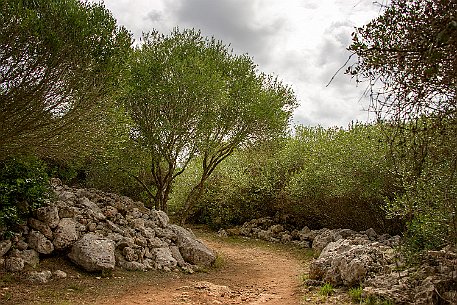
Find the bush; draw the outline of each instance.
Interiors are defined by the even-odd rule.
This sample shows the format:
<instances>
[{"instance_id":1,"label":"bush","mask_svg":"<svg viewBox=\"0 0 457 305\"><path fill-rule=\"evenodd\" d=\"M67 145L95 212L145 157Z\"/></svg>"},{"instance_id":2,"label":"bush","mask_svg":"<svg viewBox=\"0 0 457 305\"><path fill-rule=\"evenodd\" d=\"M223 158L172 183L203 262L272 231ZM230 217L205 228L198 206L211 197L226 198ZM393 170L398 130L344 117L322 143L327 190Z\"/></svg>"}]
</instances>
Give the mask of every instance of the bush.
<instances>
[{"instance_id":1,"label":"bush","mask_svg":"<svg viewBox=\"0 0 457 305\"><path fill-rule=\"evenodd\" d=\"M392 215L403 218L408 221L405 244L409 251L415 252L433 249L438 250L449 244L457 246L457 118L451 117L445 119L431 116L397 127L396 140L394 144L392 157L396 163L395 169L401 177L403 185L403 192L399 193L394 199L389 202L389 211Z\"/></svg>"},{"instance_id":2,"label":"bush","mask_svg":"<svg viewBox=\"0 0 457 305\"><path fill-rule=\"evenodd\" d=\"M11 234L16 228L20 224L36 209L46 204L46 202L50 197L51 191L48 177L44 163L35 157L27 156L12 157L5 160L0 163L0 223L1 231Z\"/></svg>"},{"instance_id":3,"label":"bush","mask_svg":"<svg viewBox=\"0 0 457 305\"><path fill-rule=\"evenodd\" d=\"M383 140L380 126L356 124L348 130L333 128L326 130L322 128L298 128L295 138L289 141L282 158L287 158L291 155L298 155L296 163L300 165L290 176L285 191L287 204L284 208L292 214L299 216L308 226L336 228L343 227L360 230L372 227L382 232L399 230L387 220L383 209L385 199L394 197L397 190L397 177L392 172L391 165L387 159L387 146Z\"/></svg>"},{"instance_id":4,"label":"bush","mask_svg":"<svg viewBox=\"0 0 457 305\"><path fill-rule=\"evenodd\" d=\"M251 219L267 216L291 216L296 225L306 225L313 228L328 227L333 228L342 227L360 230L372 227L379 232L398 231L400 226L395 226L385 217L384 202L386 198L393 198L398 190L396 177L387 159L387 149L379 126L356 124L348 130L336 128L327 129L319 128L297 127L294 136L268 143L263 143L252 149L238 151L217 168L207 183L206 190L193 214L193 220L206 223L216 228L235 225ZM173 210L179 208L191 182L198 174L198 165L193 165L177 180L172 197Z\"/></svg>"}]
</instances>

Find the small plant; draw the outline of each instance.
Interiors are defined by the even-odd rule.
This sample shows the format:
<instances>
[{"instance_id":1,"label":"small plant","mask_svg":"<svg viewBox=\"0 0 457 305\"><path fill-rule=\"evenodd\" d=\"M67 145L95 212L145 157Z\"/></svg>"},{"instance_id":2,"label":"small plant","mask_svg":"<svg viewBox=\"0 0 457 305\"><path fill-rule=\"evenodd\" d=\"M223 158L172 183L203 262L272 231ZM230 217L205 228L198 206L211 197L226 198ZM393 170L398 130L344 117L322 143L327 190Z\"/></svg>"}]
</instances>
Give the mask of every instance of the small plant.
<instances>
[{"instance_id":1,"label":"small plant","mask_svg":"<svg viewBox=\"0 0 457 305\"><path fill-rule=\"evenodd\" d=\"M351 298L352 302L356 303L360 303L361 304L363 300L362 296L363 290L363 288L362 287L358 287L356 288L352 288L348 291L349 295Z\"/></svg>"},{"instance_id":2,"label":"small plant","mask_svg":"<svg viewBox=\"0 0 457 305\"><path fill-rule=\"evenodd\" d=\"M11 274L7 273L5 274L1 277L0 278L0 284L10 284L15 282L16 280Z\"/></svg>"},{"instance_id":3,"label":"small plant","mask_svg":"<svg viewBox=\"0 0 457 305\"><path fill-rule=\"evenodd\" d=\"M67 289L68 291L77 292L81 292L85 289L84 288L76 284L72 284L68 286Z\"/></svg>"},{"instance_id":4,"label":"small plant","mask_svg":"<svg viewBox=\"0 0 457 305\"><path fill-rule=\"evenodd\" d=\"M333 294L334 292L334 287L329 283L327 283L321 287L319 291L319 294L323 296L329 296Z\"/></svg>"},{"instance_id":5,"label":"small plant","mask_svg":"<svg viewBox=\"0 0 457 305\"><path fill-rule=\"evenodd\" d=\"M309 275L306 273L304 273L299 276L300 278L301 283L305 284L308 279L309 281Z\"/></svg>"},{"instance_id":6,"label":"small plant","mask_svg":"<svg viewBox=\"0 0 457 305\"><path fill-rule=\"evenodd\" d=\"M103 278L107 278L111 277L113 272L112 271L114 270L110 269L104 269L101 271L101 275Z\"/></svg>"},{"instance_id":7,"label":"small plant","mask_svg":"<svg viewBox=\"0 0 457 305\"><path fill-rule=\"evenodd\" d=\"M217 253L216 258L212 265L213 268L218 269L222 268L225 264L225 260L224 260L223 256L220 255L222 254L218 254Z\"/></svg>"}]
</instances>

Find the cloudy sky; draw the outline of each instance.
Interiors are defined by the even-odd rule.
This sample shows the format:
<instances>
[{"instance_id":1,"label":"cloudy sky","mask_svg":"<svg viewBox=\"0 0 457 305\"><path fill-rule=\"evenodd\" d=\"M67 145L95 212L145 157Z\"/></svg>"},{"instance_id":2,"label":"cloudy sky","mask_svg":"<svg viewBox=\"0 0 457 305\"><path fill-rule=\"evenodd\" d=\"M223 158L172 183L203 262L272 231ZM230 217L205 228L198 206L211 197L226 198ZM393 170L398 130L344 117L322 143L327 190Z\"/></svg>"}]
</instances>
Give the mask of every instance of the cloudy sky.
<instances>
[{"instance_id":1,"label":"cloudy sky","mask_svg":"<svg viewBox=\"0 0 457 305\"><path fill-rule=\"evenodd\" d=\"M336 126L347 127L350 122L357 120L364 122L373 118L364 110L367 106L366 99L361 99L365 88L357 86L349 76L339 73L330 85L325 87L334 74L346 61L349 55L345 48L350 44L350 36L355 26L361 26L379 14L379 7L374 4L372 0L192 0L104 0L104 4L113 14L115 18L138 38L145 32L155 29L167 34L175 27L200 29L205 36L213 36L232 46L236 53L248 53L258 65L261 71L278 76L285 83L293 87L300 104L294 115L294 123L313 126L320 125L325 127Z\"/></svg>"}]
</instances>

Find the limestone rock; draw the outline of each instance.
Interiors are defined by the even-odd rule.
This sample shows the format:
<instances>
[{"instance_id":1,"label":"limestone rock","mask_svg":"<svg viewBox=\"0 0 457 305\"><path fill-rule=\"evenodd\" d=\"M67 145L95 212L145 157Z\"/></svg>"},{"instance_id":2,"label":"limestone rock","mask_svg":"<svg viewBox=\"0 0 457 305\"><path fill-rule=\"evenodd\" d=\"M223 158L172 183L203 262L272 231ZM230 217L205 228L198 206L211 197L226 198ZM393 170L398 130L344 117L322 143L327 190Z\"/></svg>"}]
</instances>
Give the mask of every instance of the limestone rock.
<instances>
[{"instance_id":1,"label":"limestone rock","mask_svg":"<svg viewBox=\"0 0 457 305\"><path fill-rule=\"evenodd\" d=\"M274 225L272 225L269 229L269 231L273 234L278 234L282 232L284 232L284 227L282 225L278 224Z\"/></svg>"},{"instance_id":2,"label":"limestone rock","mask_svg":"<svg viewBox=\"0 0 457 305\"><path fill-rule=\"evenodd\" d=\"M215 253L205 245L196 239L195 235L191 232L183 228L176 225L171 225L169 226L177 236L177 245L184 260L189 263L196 265L209 266L215 261L216 257Z\"/></svg>"},{"instance_id":3,"label":"limestone rock","mask_svg":"<svg viewBox=\"0 0 457 305\"><path fill-rule=\"evenodd\" d=\"M7 240L0 241L0 257L1 257L7 253L10 249L12 245L11 239L10 241L9 239Z\"/></svg>"},{"instance_id":4,"label":"limestone rock","mask_svg":"<svg viewBox=\"0 0 457 305\"><path fill-rule=\"evenodd\" d=\"M56 270L53 272L53 276L57 278L62 279L67 278L67 273L61 270Z\"/></svg>"},{"instance_id":5,"label":"limestone rock","mask_svg":"<svg viewBox=\"0 0 457 305\"><path fill-rule=\"evenodd\" d=\"M24 268L24 261L22 258L16 257L9 257L5 259L4 264L6 270L11 272L15 272L22 271Z\"/></svg>"},{"instance_id":6,"label":"limestone rock","mask_svg":"<svg viewBox=\"0 0 457 305\"><path fill-rule=\"evenodd\" d=\"M59 250L64 249L72 245L78 238L78 233L76 229L76 222L69 218L62 218L59 223L54 233L55 236L53 242L55 249Z\"/></svg>"},{"instance_id":7,"label":"limestone rock","mask_svg":"<svg viewBox=\"0 0 457 305\"><path fill-rule=\"evenodd\" d=\"M53 238L53 233L50 227L50 226L43 222L34 218L29 218L28 223L31 228L36 230L42 233L46 238L51 239Z\"/></svg>"},{"instance_id":8,"label":"limestone rock","mask_svg":"<svg viewBox=\"0 0 457 305\"><path fill-rule=\"evenodd\" d=\"M180 252L178 247L176 246L170 246L169 248L171 252L172 256L176 261L178 266L180 267L184 267L186 264L186 263L183 258Z\"/></svg>"},{"instance_id":9,"label":"limestone rock","mask_svg":"<svg viewBox=\"0 0 457 305\"><path fill-rule=\"evenodd\" d=\"M24 263L29 265L35 268L39 263L39 256L38 252L32 249L28 249L30 250L22 250L24 251L17 250L16 254L15 252L14 255L16 257L21 258L24 262Z\"/></svg>"},{"instance_id":10,"label":"limestone rock","mask_svg":"<svg viewBox=\"0 0 457 305\"><path fill-rule=\"evenodd\" d=\"M169 218L167 214L165 212L156 210L151 210L149 214L149 215L154 222L159 226L163 228L165 228L169 223Z\"/></svg>"},{"instance_id":11,"label":"limestone rock","mask_svg":"<svg viewBox=\"0 0 457 305\"><path fill-rule=\"evenodd\" d=\"M51 241L46 238L41 232L35 231L32 230L29 234L28 237L28 243L31 248L42 254L49 254L53 252L54 251L54 247Z\"/></svg>"},{"instance_id":12,"label":"limestone rock","mask_svg":"<svg viewBox=\"0 0 457 305\"><path fill-rule=\"evenodd\" d=\"M57 206L54 205L38 208L36 212L38 220L42 221L43 222L48 225L51 229L55 228L58 224L60 219L59 218L59 212Z\"/></svg>"},{"instance_id":13,"label":"limestone rock","mask_svg":"<svg viewBox=\"0 0 457 305\"><path fill-rule=\"evenodd\" d=\"M155 261L156 267L158 269L163 269L167 268L172 269L176 267L178 263L177 264L177 260L173 257L172 251L167 247L168 248L156 248L151 251L153 256L153 260Z\"/></svg>"},{"instance_id":14,"label":"limestone rock","mask_svg":"<svg viewBox=\"0 0 457 305\"><path fill-rule=\"evenodd\" d=\"M314 260L310 265L310 278L314 280L321 280L336 286L340 285L351 286L356 285L363 281L370 273L382 271L388 264L382 252L383 248L377 243L373 243L367 239L340 239L328 244L321 253L318 259Z\"/></svg>"},{"instance_id":15,"label":"limestone rock","mask_svg":"<svg viewBox=\"0 0 457 305\"><path fill-rule=\"evenodd\" d=\"M43 284L48 283L52 276L52 275L51 271L47 270L45 271L40 272L34 271L29 273L27 280L34 283L39 283Z\"/></svg>"},{"instance_id":16,"label":"limestone rock","mask_svg":"<svg viewBox=\"0 0 457 305\"><path fill-rule=\"evenodd\" d=\"M87 233L79 240L73 244L71 251L68 255L71 260L78 265L79 265L88 271L101 271L109 269L114 269L115 263L115 257L114 253L115 247L115 243L111 240L91 233Z\"/></svg>"},{"instance_id":17,"label":"limestone rock","mask_svg":"<svg viewBox=\"0 0 457 305\"><path fill-rule=\"evenodd\" d=\"M132 261L136 261L138 260L138 256L134 249L130 247L125 247L122 251L123 254L126 260L130 262Z\"/></svg>"},{"instance_id":18,"label":"limestone rock","mask_svg":"<svg viewBox=\"0 0 457 305\"><path fill-rule=\"evenodd\" d=\"M19 250L26 250L28 248L28 244L23 240L22 239L17 242L16 243L16 248Z\"/></svg>"},{"instance_id":19,"label":"limestone rock","mask_svg":"<svg viewBox=\"0 0 457 305\"><path fill-rule=\"evenodd\" d=\"M149 269L146 265L139 262L134 261L128 262L130 261L121 260L117 262L117 264L118 266L128 271L145 271L148 269Z\"/></svg>"}]
</instances>

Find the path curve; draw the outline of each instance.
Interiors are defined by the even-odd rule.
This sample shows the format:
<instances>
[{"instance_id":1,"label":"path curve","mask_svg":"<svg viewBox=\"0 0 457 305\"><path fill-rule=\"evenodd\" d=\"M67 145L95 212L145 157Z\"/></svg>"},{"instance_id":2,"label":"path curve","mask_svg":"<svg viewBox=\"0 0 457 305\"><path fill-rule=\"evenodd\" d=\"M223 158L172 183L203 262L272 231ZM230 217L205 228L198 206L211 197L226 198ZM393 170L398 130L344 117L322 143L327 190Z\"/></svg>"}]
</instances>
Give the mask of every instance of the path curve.
<instances>
[{"instance_id":1,"label":"path curve","mask_svg":"<svg viewBox=\"0 0 457 305\"><path fill-rule=\"evenodd\" d=\"M202 239L209 247L215 250L222 256L224 263L220 269L211 271L207 273L198 273L191 275L176 275L175 279L156 285L138 287L114 299L105 299L97 304L104 305L111 304L138 305L144 304L177 305L238 304L255 305L259 304L272 305L295 305L300 304L300 283L299 276L302 271L302 266L300 262L293 254L275 247L257 246L251 243L245 244L212 239Z\"/></svg>"}]
</instances>

